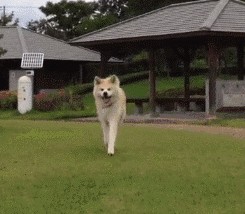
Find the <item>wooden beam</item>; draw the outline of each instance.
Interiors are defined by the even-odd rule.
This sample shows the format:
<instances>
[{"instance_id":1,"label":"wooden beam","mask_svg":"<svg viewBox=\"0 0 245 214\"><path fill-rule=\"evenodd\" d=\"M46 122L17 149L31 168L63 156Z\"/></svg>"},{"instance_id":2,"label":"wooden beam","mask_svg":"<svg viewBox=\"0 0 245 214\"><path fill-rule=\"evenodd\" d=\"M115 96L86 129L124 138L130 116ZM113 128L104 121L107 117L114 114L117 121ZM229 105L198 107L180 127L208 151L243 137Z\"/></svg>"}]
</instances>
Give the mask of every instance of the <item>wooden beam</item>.
<instances>
[{"instance_id":1,"label":"wooden beam","mask_svg":"<svg viewBox=\"0 0 245 214\"><path fill-rule=\"evenodd\" d=\"M149 62L149 78L150 90L149 99L150 111L151 116L156 116L156 80L155 63L155 51L152 49L151 48L148 52Z\"/></svg>"},{"instance_id":2,"label":"wooden beam","mask_svg":"<svg viewBox=\"0 0 245 214\"><path fill-rule=\"evenodd\" d=\"M183 46L185 47L182 47L181 51L177 48L179 47L174 47L174 50L178 57L183 61L184 67L184 97L187 101L190 97L190 69L191 55L190 48L187 46ZM188 111L189 109L190 103L188 102L186 102L185 110Z\"/></svg>"},{"instance_id":3,"label":"wooden beam","mask_svg":"<svg viewBox=\"0 0 245 214\"><path fill-rule=\"evenodd\" d=\"M183 57L184 65L184 96L187 101L190 97L190 60L191 62L190 56L190 52L189 48L184 48L184 54L185 56ZM188 112L190 104L189 102L186 102L186 109Z\"/></svg>"},{"instance_id":4,"label":"wooden beam","mask_svg":"<svg viewBox=\"0 0 245 214\"><path fill-rule=\"evenodd\" d=\"M238 80L244 80L244 47L243 43L239 43L237 47L237 60L238 76Z\"/></svg>"},{"instance_id":5,"label":"wooden beam","mask_svg":"<svg viewBox=\"0 0 245 214\"><path fill-rule=\"evenodd\" d=\"M218 74L219 66L219 49L216 43L214 42L209 42L208 45L208 55L209 73L209 112L211 115L215 115L216 113L216 82Z\"/></svg>"}]
</instances>

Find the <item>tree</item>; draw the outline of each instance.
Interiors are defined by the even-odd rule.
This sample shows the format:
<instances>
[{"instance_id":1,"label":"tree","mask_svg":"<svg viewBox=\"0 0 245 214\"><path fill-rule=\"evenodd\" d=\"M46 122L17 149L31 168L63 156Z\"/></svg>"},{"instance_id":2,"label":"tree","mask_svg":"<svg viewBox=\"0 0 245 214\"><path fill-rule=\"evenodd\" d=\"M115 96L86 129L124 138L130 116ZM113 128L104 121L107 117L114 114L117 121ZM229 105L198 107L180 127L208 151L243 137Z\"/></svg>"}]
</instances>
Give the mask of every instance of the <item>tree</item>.
<instances>
[{"instance_id":1,"label":"tree","mask_svg":"<svg viewBox=\"0 0 245 214\"><path fill-rule=\"evenodd\" d=\"M0 48L0 56L6 53L7 51L1 47ZM2 39L3 35L1 33L0 35L0 39Z\"/></svg>"},{"instance_id":2,"label":"tree","mask_svg":"<svg viewBox=\"0 0 245 214\"><path fill-rule=\"evenodd\" d=\"M100 29L118 22L126 18L127 17L126 13L127 9L127 4L128 0L99 0L98 3L95 8L93 15L86 18L78 25L79 32L82 34L88 33L92 31Z\"/></svg>"},{"instance_id":3,"label":"tree","mask_svg":"<svg viewBox=\"0 0 245 214\"><path fill-rule=\"evenodd\" d=\"M19 19L15 19L13 22L14 14L14 12L9 13L11 14L6 14L0 18L0 26L7 26L5 25L12 26L17 26L19 22Z\"/></svg>"},{"instance_id":4,"label":"tree","mask_svg":"<svg viewBox=\"0 0 245 214\"><path fill-rule=\"evenodd\" d=\"M44 33L66 40L70 39L77 36L81 35L80 28L77 27L82 23L82 21L93 14L97 6L97 3L87 3L83 1L71 1L67 2L67 0L63 0L57 3L47 2L46 6L43 6L39 8L46 16L48 18L37 21L32 21L28 23L28 28L36 31Z\"/></svg>"},{"instance_id":5,"label":"tree","mask_svg":"<svg viewBox=\"0 0 245 214\"><path fill-rule=\"evenodd\" d=\"M127 17L127 13L128 7L127 8L128 0L99 0L98 3L98 11L99 11L101 15L112 15L118 18L118 20L121 20L126 18Z\"/></svg>"},{"instance_id":6,"label":"tree","mask_svg":"<svg viewBox=\"0 0 245 214\"><path fill-rule=\"evenodd\" d=\"M47 19L41 19L39 20L33 20L28 23L27 28L38 33L39 33L51 36L55 38L61 39L63 40L67 37L64 31L58 30L57 30L55 26L52 26L52 22L48 22Z\"/></svg>"},{"instance_id":7,"label":"tree","mask_svg":"<svg viewBox=\"0 0 245 214\"><path fill-rule=\"evenodd\" d=\"M177 3L192 1L196 1L194 0L128 0L128 4L127 5L129 9L129 11L128 12L130 17L142 14L156 9L159 8L172 4Z\"/></svg>"},{"instance_id":8,"label":"tree","mask_svg":"<svg viewBox=\"0 0 245 214\"><path fill-rule=\"evenodd\" d=\"M126 4L128 0L99 0L98 2L88 3L81 1L71 1L63 0L58 3L47 2L46 6L40 7L40 10L46 15L46 19L37 20L33 20L29 22L27 28L32 30L36 32L46 34L60 39L67 40L98 29L102 28L115 23L125 18L126 10L127 9Z\"/></svg>"},{"instance_id":9,"label":"tree","mask_svg":"<svg viewBox=\"0 0 245 214\"><path fill-rule=\"evenodd\" d=\"M106 15L98 14L97 14L92 17L88 17L84 19L82 23L77 26L78 29L82 36L82 34L84 34L100 29L105 27L109 25L111 25L117 22L118 22L118 18L111 14Z\"/></svg>"}]
</instances>

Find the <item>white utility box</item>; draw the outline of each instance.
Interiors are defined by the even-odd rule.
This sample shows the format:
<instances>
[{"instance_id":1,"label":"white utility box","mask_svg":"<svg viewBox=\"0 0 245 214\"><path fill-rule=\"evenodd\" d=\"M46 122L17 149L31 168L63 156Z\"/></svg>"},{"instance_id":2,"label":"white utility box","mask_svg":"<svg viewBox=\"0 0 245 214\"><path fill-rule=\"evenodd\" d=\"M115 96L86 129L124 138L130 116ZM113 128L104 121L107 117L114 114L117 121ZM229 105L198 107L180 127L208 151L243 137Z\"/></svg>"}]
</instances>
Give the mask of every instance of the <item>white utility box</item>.
<instances>
[{"instance_id":1,"label":"white utility box","mask_svg":"<svg viewBox=\"0 0 245 214\"><path fill-rule=\"evenodd\" d=\"M24 114L32 109L33 103L34 74L34 70L26 70L26 76L23 76L19 78L18 83L18 111L22 114ZM42 68L43 66L44 54L42 53L23 53L21 64L21 68L24 69L33 69Z\"/></svg>"},{"instance_id":2,"label":"white utility box","mask_svg":"<svg viewBox=\"0 0 245 214\"><path fill-rule=\"evenodd\" d=\"M18 83L18 111L22 114L24 114L32 109L33 101L33 97L32 99L33 93L33 89L32 84L33 86L31 78L27 76L23 76L19 78Z\"/></svg>"}]
</instances>

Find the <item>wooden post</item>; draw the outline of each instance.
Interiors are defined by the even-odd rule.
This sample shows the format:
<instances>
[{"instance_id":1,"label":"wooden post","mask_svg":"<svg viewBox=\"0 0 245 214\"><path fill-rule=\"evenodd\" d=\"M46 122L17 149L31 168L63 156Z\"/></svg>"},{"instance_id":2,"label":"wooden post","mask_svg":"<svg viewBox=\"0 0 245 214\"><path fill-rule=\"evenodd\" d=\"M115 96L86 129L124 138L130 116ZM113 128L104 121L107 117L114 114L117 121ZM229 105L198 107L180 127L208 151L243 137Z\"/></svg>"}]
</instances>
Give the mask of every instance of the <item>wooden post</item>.
<instances>
[{"instance_id":1,"label":"wooden post","mask_svg":"<svg viewBox=\"0 0 245 214\"><path fill-rule=\"evenodd\" d=\"M190 96L190 64L191 58L190 49L186 46L184 47L183 48L183 52L180 52L176 46L174 49L175 53L177 54L179 58L183 61L184 65L184 97L186 101L185 104L185 110L188 111L189 109L189 104L190 104L188 100L189 100Z\"/></svg>"},{"instance_id":2,"label":"wooden post","mask_svg":"<svg viewBox=\"0 0 245 214\"><path fill-rule=\"evenodd\" d=\"M153 49L151 49L148 51L149 63L149 74L150 92L149 97L150 113L152 117L156 116L156 80L155 63L155 53Z\"/></svg>"},{"instance_id":3,"label":"wooden post","mask_svg":"<svg viewBox=\"0 0 245 214\"><path fill-rule=\"evenodd\" d=\"M244 80L244 67L243 63L244 57L244 48L243 43L239 43L237 47L237 60L238 76L238 80Z\"/></svg>"},{"instance_id":4,"label":"wooden post","mask_svg":"<svg viewBox=\"0 0 245 214\"><path fill-rule=\"evenodd\" d=\"M215 115L216 111L216 82L218 73L219 65L219 51L217 45L214 43L216 42L209 42L208 45L208 55L209 73L209 112L211 115Z\"/></svg>"},{"instance_id":5,"label":"wooden post","mask_svg":"<svg viewBox=\"0 0 245 214\"><path fill-rule=\"evenodd\" d=\"M190 55L189 50L188 48L184 48L184 54L183 58L184 62L184 96L185 100L189 100L190 96ZM186 102L186 109L188 112L189 108L189 104L191 104L188 102L190 101Z\"/></svg>"},{"instance_id":6,"label":"wooden post","mask_svg":"<svg viewBox=\"0 0 245 214\"><path fill-rule=\"evenodd\" d=\"M101 52L101 56L100 67L98 74L98 76L103 78L104 76L105 78L107 67L107 63L111 56L108 52Z\"/></svg>"}]
</instances>

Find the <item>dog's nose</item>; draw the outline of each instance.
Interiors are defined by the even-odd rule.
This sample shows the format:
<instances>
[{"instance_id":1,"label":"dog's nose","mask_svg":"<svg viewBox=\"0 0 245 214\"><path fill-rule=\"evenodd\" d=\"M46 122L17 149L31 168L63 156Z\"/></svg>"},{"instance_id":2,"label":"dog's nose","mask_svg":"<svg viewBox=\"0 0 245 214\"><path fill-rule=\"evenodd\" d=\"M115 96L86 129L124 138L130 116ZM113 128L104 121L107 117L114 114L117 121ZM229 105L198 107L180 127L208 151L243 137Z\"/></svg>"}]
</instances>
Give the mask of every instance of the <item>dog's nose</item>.
<instances>
[{"instance_id":1,"label":"dog's nose","mask_svg":"<svg viewBox=\"0 0 245 214\"><path fill-rule=\"evenodd\" d=\"M105 91L104 93L103 91L103 95L106 99L108 97L108 93Z\"/></svg>"}]
</instances>

